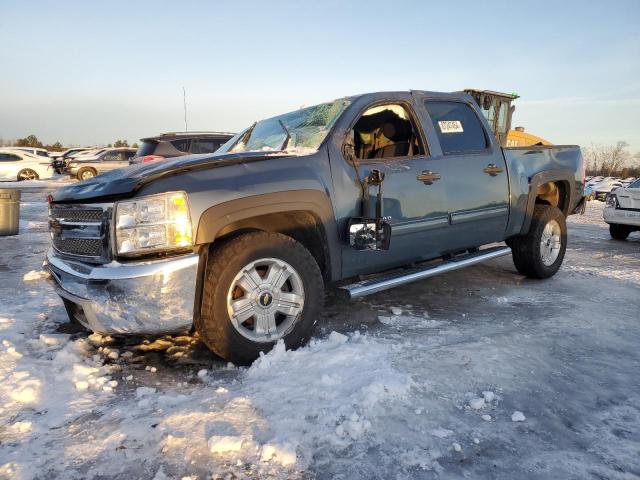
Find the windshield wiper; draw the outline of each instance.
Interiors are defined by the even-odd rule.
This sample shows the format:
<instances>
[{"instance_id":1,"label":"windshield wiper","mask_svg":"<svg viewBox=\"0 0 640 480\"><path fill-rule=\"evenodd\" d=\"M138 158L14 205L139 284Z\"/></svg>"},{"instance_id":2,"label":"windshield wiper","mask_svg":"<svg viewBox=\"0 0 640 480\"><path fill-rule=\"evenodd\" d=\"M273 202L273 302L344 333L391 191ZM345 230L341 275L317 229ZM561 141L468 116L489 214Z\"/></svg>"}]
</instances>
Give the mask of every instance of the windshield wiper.
<instances>
[{"instance_id":1,"label":"windshield wiper","mask_svg":"<svg viewBox=\"0 0 640 480\"><path fill-rule=\"evenodd\" d=\"M291 135L289 130L283 122L279 119L278 120L278 121L285 132L286 136L280 148L280 151L285 151L291 138Z\"/></svg>"}]
</instances>

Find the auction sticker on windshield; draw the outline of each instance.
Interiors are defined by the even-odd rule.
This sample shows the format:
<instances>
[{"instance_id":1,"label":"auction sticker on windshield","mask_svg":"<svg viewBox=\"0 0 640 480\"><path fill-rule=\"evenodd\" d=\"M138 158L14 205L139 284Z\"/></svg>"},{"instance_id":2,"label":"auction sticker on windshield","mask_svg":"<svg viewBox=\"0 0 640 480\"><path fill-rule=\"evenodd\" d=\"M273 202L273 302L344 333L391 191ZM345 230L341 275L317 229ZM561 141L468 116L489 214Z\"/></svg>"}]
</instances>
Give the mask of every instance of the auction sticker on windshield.
<instances>
[{"instance_id":1,"label":"auction sticker on windshield","mask_svg":"<svg viewBox=\"0 0 640 480\"><path fill-rule=\"evenodd\" d=\"M462 133L463 129L462 125L460 121L438 121L439 127L442 133Z\"/></svg>"}]
</instances>

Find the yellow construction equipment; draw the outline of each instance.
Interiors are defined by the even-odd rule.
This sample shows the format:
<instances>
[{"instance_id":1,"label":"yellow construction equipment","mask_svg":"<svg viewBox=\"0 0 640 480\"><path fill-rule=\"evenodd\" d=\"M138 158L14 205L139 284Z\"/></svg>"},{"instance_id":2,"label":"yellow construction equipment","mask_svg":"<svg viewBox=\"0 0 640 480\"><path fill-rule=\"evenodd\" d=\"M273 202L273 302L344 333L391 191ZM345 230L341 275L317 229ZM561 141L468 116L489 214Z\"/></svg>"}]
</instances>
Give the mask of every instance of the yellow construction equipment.
<instances>
[{"instance_id":1,"label":"yellow construction equipment","mask_svg":"<svg viewBox=\"0 0 640 480\"><path fill-rule=\"evenodd\" d=\"M464 91L472 96L478 105L490 125L500 144L505 147L517 147L533 145L552 145L552 143L538 136L525 132L524 127L517 127L511 130L512 118L515 107L511 102L520 97L515 93L508 94L489 90L465 89Z\"/></svg>"}]
</instances>

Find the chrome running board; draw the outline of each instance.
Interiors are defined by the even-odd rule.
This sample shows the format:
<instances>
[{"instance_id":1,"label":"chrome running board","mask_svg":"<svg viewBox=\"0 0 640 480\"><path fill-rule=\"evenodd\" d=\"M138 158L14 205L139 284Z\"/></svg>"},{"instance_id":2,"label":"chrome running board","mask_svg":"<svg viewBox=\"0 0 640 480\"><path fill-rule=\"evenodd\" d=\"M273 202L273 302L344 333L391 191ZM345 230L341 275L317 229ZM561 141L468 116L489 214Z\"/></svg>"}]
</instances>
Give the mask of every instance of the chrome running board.
<instances>
[{"instance_id":1,"label":"chrome running board","mask_svg":"<svg viewBox=\"0 0 640 480\"><path fill-rule=\"evenodd\" d=\"M344 286L338 287L338 291L350 299L354 299L389 289L395 287L473 265L495 258L510 254L511 248L504 246L498 246L489 248L472 253L457 256L439 263L394 273L373 278Z\"/></svg>"}]
</instances>

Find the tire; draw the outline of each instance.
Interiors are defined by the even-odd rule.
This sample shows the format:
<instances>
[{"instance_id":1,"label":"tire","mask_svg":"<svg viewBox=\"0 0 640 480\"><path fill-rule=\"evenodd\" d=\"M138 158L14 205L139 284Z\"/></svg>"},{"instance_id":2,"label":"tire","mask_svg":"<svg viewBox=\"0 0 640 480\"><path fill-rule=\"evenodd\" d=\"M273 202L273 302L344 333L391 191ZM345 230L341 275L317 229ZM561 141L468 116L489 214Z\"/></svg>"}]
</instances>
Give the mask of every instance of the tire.
<instances>
[{"instance_id":1,"label":"tire","mask_svg":"<svg viewBox=\"0 0 640 480\"><path fill-rule=\"evenodd\" d=\"M19 181L30 180L37 180L39 179L39 175L34 170L27 168L18 172L17 176L17 180Z\"/></svg>"},{"instance_id":2,"label":"tire","mask_svg":"<svg viewBox=\"0 0 640 480\"><path fill-rule=\"evenodd\" d=\"M610 224L609 227L610 234L613 239L623 241L627 239L632 230L629 226L625 225L617 224Z\"/></svg>"},{"instance_id":3,"label":"tire","mask_svg":"<svg viewBox=\"0 0 640 480\"><path fill-rule=\"evenodd\" d=\"M77 173L77 179L81 181L84 180L88 180L97 176L97 171L94 169L89 167L85 167L80 169Z\"/></svg>"},{"instance_id":4,"label":"tire","mask_svg":"<svg viewBox=\"0 0 640 480\"><path fill-rule=\"evenodd\" d=\"M559 209L554 206L539 204L535 206L529 232L525 235L510 239L509 244L512 249L512 255L515 266L519 273L529 278L542 279L551 277L558 271L564 259L567 243L567 233L565 217ZM556 248L551 248L555 242Z\"/></svg>"},{"instance_id":5,"label":"tire","mask_svg":"<svg viewBox=\"0 0 640 480\"><path fill-rule=\"evenodd\" d=\"M324 301L324 287L321 272L313 256L301 244L289 237L278 233L252 232L235 237L214 249L208 261L203 288L201 315L195 319L195 327L207 347L222 358L240 365L248 364L258 358L261 352L269 352L279 339L283 339L287 348L298 348L309 340L314 325L321 313ZM297 298L296 302L290 303L289 315L280 311L286 295L288 299ZM264 283L250 281L257 274ZM271 284L266 282L272 275L277 279ZM282 287L278 286L287 275ZM266 335L263 327L268 324Z\"/></svg>"}]
</instances>

